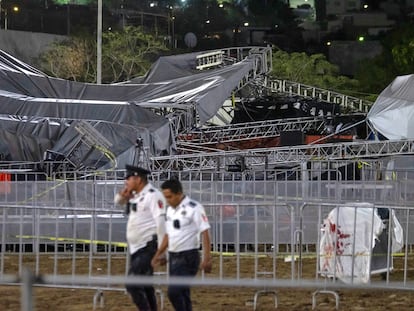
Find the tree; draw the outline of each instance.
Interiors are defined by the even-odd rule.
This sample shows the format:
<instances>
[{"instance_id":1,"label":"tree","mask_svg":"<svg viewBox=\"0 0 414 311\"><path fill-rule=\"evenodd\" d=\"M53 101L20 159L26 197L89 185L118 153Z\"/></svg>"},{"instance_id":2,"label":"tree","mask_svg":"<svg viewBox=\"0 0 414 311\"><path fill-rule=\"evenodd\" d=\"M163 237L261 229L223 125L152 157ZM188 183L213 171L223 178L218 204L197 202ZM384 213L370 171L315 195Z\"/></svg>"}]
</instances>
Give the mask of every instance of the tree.
<instances>
[{"instance_id":1,"label":"tree","mask_svg":"<svg viewBox=\"0 0 414 311\"><path fill-rule=\"evenodd\" d=\"M339 68L335 65L329 63L323 54L314 54L310 56L303 52L301 53L295 52L290 54L281 50L275 49L272 55L272 65L273 69L271 75L273 77L292 81L327 89L335 90L342 93L351 94L358 89L359 84L357 80L339 75Z\"/></svg>"},{"instance_id":2,"label":"tree","mask_svg":"<svg viewBox=\"0 0 414 311\"><path fill-rule=\"evenodd\" d=\"M95 81L96 73L96 45L93 38L89 36L76 36L62 42L56 42L45 52L41 54L38 61L40 69L50 75L64 79L76 81L91 82Z\"/></svg>"},{"instance_id":3,"label":"tree","mask_svg":"<svg viewBox=\"0 0 414 311\"><path fill-rule=\"evenodd\" d=\"M145 74L151 65L152 61L161 51L166 51L167 49L163 43L151 34L145 33L139 28L128 26L123 30L115 32L105 32L103 35L103 48L102 53L103 71L103 79L110 82L115 82L128 80L136 76Z\"/></svg>"},{"instance_id":4,"label":"tree","mask_svg":"<svg viewBox=\"0 0 414 311\"><path fill-rule=\"evenodd\" d=\"M109 83L123 81L143 74L148 70L154 58L162 51L168 50L163 43L152 35L143 32L140 28L134 27L126 27L122 30L113 32L104 32L102 42L102 82ZM39 57L39 65L40 69L49 74L64 79L85 82L96 82L96 38L85 34L70 37L67 41L55 43L45 52Z\"/></svg>"},{"instance_id":5,"label":"tree","mask_svg":"<svg viewBox=\"0 0 414 311\"><path fill-rule=\"evenodd\" d=\"M374 94L379 94L390 82L394 80L396 76L410 74L413 72L414 64L414 28L412 23L409 23L401 25L387 34L381 41L383 49L380 55L372 59L361 62L355 75L356 79L360 80L361 84L361 91Z\"/></svg>"}]
</instances>

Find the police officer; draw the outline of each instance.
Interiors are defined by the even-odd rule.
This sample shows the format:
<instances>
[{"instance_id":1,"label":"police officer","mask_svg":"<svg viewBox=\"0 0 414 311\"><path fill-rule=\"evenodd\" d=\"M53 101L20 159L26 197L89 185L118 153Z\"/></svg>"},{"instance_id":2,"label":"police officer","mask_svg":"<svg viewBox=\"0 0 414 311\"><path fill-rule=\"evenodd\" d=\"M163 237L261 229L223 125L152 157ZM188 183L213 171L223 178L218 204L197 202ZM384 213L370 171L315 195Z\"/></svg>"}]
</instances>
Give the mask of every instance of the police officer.
<instances>
[{"instance_id":1,"label":"police officer","mask_svg":"<svg viewBox=\"0 0 414 311\"><path fill-rule=\"evenodd\" d=\"M161 188L169 206L166 215L166 234L152 261L154 267L160 264L163 258L163 255L167 248L169 257L169 274L172 276L195 276L199 268L207 272L211 272L212 267L210 249L209 223L205 213L204 207L199 203L184 195L181 183L177 180L168 180L163 183ZM189 286L177 286L171 285L168 289L168 297L176 311L191 311L192 309ZM200 234L203 242L203 259L200 266L200 256L199 252L200 242Z\"/></svg>"},{"instance_id":2,"label":"police officer","mask_svg":"<svg viewBox=\"0 0 414 311\"><path fill-rule=\"evenodd\" d=\"M147 175L151 172L142 168L129 165L126 165L126 172L125 187L115 197L115 203L120 204L126 204L126 211L129 216L128 218L126 234L130 256L130 264L128 275L153 275L153 269L151 265L151 261L158 247L157 241L161 241L165 233L165 213L166 207L165 200L161 192L148 182ZM141 311L157 311L157 303L153 286L131 285L127 285L126 288L136 306Z\"/></svg>"}]
</instances>

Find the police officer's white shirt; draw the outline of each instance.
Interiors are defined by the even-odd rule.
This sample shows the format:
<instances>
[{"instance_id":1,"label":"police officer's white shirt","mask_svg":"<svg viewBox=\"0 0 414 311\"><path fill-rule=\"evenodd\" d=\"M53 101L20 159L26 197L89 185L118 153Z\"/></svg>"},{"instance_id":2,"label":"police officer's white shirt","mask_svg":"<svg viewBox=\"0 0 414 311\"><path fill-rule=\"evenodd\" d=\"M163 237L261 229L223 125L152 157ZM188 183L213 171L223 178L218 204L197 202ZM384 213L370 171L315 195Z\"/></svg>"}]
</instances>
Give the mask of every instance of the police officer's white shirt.
<instances>
[{"instance_id":1,"label":"police officer's white shirt","mask_svg":"<svg viewBox=\"0 0 414 311\"><path fill-rule=\"evenodd\" d=\"M130 210L127 227L126 237L130 254L134 253L138 250L146 246L147 242L151 241L154 235L158 235L158 243L160 243L165 232L164 223L166 204L165 199L161 192L152 185L149 182L140 192L134 195L134 197L129 200L130 206ZM162 220L161 224L158 222Z\"/></svg>"},{"instance_id":2,"label":"police officer's white shirt","mask_svg":"<svg viewBox=\"0 0 414 311\"><path fill-rule=\"evenodd\" d=\"M169 206L167 209L166 218L166 232L168 236L168 250L171 252L180 252L193 249L198 249L200 246L200 234L204 231L209 229L210 225L203 206L199 203L185 196L179 205L175 208ZM179 224L179 228L174 227L174 222Z\"/></svg>"}]
</instances>

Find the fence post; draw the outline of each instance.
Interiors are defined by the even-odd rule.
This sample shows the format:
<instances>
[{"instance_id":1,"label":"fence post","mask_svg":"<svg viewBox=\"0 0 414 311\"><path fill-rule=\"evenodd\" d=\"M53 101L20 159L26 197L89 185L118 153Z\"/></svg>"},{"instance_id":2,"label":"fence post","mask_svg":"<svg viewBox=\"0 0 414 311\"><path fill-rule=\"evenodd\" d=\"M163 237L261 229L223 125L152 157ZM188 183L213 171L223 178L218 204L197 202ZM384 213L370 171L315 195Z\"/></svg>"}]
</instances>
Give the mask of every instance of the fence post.
<instances>
[{"instance_id":1,"label":"fence post","mask_svg":"<svg viewBox=\"0 0 414 311\"><path fill-rule=\"evenodd\" d=\"M34 280L33 274L29 268L25 267L22 271L21 280L22 283L21 288L21 301L22 311L32 311L33 309L33 287L32 287Z\"/></svg>"}]
</instances>

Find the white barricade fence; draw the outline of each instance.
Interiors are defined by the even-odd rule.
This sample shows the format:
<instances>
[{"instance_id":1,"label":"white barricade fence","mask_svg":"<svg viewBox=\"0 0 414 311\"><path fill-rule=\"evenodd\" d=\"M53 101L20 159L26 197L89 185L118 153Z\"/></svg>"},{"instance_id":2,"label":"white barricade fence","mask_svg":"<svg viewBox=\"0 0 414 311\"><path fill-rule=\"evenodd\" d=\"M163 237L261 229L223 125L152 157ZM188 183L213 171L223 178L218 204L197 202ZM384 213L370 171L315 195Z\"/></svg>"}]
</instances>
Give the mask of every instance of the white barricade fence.
<instances>
[{"instance_id":1,"label":"white barricade fence","mask_svg":"<svg viewBox=\"0 0 414 311\"><path fill-rule=\"evenodd\" d=\"M216 278L217 284L229 280L249 279L262 284L260 293L270 292L276 296L269 284L282 280L319 282L322 278L326 287L346 281L351 287L358 283L370 281L377 240L386 238L388 243L384 243L381 254L387 264L377 271L386 272L385 280L390 281L393 265L392 259L397 247L405 246L399 254L399 268L404 271L396 277L407 283L408 257L414 236L411 231L413 202L412 180L401 172L377 171L367 164L358 178L351 174L344 180L345 173L337 168L318 168L303 165L300 167L260 172L220 173L197 173L176 172L175 176L179 177L187 194L204 205L211 224L212 251L218 262ZM64 179L33 178L29 175L10 178L0 197L0 282L10 275L21 275L25 266L35 274L54 276L47 279L47 286L61 286L60 277L71 276L73 281L64 285L73 288L83 288L86 284L76 283L77 277L87 278L90 283L85 287L108 290L123 290L123 286L115 286L110 282L102 284L101 280L109 279L115 276L125 276L128 264L125 239L126 216L122 207L114 206L113 197L125 182L121 179L114 179L118 174L101 172L76 178L75 173ZM323 224L347 230L346 246L341 250L345 255L340 257L336 248L339 236L337 231L320 231ZM315 260L315 274L311 276L301 274L305 257ZM173 175L167 174L154 174L153 183L157 186ZM378 219L374 212L382 208L391 210L388 217ZM360 212L365 209L364 230L360 220ZM388 179L378 179L378 172L383 176L398 176ZM363 249L355 242L363 239ZM359 202L367 202L363 208ZM383 228L388 219L387 230Z\"/></svg>"}]
</instances>

